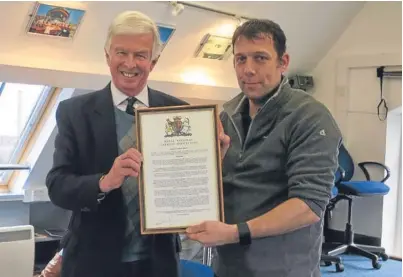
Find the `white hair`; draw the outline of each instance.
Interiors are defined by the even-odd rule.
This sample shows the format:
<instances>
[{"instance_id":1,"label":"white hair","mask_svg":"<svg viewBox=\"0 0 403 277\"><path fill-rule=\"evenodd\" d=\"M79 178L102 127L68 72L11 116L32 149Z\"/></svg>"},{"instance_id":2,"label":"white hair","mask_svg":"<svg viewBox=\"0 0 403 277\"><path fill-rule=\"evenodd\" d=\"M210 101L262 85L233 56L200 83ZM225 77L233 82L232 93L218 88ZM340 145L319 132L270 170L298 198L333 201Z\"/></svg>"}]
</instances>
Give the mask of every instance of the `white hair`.
<instances>
[{"instance_id":1,"label":"white hair","mask_svg":"<svg viewBox=\"0 0 403 277\"><path fill-rule=\"evenodd\" d=\"M161 45L160 37L157 25L151 18L140 12L136 11L126 11L117 15L114 19L109 27L105 44L105 49L107 53L109 53L112 37L116 35L123 34L141 34L152 33L154 37L153 43L152 56L152 61L158 57L160 51Z\"/></svg>"}]
</instances>

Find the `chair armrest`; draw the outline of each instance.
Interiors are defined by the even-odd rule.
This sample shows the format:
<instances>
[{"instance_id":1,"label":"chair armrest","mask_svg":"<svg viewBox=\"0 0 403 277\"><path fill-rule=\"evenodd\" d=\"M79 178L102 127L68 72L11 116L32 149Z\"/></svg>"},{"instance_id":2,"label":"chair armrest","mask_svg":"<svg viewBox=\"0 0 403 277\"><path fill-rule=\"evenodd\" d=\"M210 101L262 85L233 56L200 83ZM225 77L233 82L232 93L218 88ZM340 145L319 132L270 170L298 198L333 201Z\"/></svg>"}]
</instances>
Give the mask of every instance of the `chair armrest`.
<instances>
[{"instance_id":1,"label":"chair armrest","mask_svg":"<svg viewBox=\"0 0 403 277\"><path fill-rule=\"evenodd\" d=\"M364 174L367 180L368 181L372 181L370 175L368 171L365 167L365 166L370 165L374 165L382 167L386 172L386 176L381 180L382 183L386 181L390 176L390 169L385 165L378 162L366 161L367 162L362 162L358 163L359 168L360 167Z\"/></svg>"}]
</instances>

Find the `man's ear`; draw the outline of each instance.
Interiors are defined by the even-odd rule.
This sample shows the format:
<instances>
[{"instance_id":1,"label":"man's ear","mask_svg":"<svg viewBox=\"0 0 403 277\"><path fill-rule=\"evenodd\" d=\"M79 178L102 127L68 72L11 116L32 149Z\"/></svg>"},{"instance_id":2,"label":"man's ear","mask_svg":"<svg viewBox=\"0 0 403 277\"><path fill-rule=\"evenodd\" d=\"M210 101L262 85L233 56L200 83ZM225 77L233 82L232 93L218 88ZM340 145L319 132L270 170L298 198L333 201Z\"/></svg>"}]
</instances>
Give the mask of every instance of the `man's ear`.
<instances>
[{"instance_id":1,"label":"man's ear","mask_svg":"<svg viewBox=\"0 0 403 277\"><path fill-rule=\"evenodd\" d=\"M290 57L288 53L284 53L284 54L281 58L279 62L279 64L281 68L282 73L284 73L288 68L290 60Z\"/></svg>"},{"instance_id":2,"label":"man's ear","mask_svg":"<svg viewBox=\"0 0 403 277\"><path fill-rule=\"evenodd\" d=\"M150 71L152 71L157 63L160 57L159 55L158 57L157 57L151 62L151 66Z\"/></svg>"}]
</instances>

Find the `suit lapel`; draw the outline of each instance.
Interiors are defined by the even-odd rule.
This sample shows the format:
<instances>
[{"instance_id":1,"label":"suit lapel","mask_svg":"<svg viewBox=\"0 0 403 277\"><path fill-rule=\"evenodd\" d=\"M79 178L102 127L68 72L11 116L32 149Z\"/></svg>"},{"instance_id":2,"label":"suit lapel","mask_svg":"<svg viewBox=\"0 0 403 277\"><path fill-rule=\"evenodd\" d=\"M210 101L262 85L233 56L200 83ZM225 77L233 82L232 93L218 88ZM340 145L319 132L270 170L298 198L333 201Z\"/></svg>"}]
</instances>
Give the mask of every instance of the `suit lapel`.
<instances>
[{"instance_id":1,"label":"suit lapel","mask_svg":"<svg viewBox=\"0 0 403 277\"><path fill-rule=\"evenodd\" d=\"M162 97L154 90L150 88L148 89L149 97L149 106L152 107L159 107L164 106L166 105L163 97Z\"/></svg>"},{"instance_id":2,"label":"suit lapel","mask_svg":"<svg viewBox=\"0 0 403 277\"><path fill-rule=\"evenodd\" d=\"M97 152L93 154L97 158L96 162L99 166L99 170L105 173L109 171L115 159L118 155L118 145L116 131L114 106L110 86L110 84L102 90L96 93L95 99L92 110L89 110L89 119L91 123L94 142L93 149ZM165 104L164 98L160 96L157 92L149 88L149 107L157 107L164 106Z\"/></svg>"},{"instance_id":3,"label":"suit lapel","mask_svg":"<svg viewBox=\"0 0 403 277\"><path fill-rule=\"evenodd\" d=\"M89 117L91 122L90 126L93 126L94 148L97 153L94 153L97 158L95 162L99 164L101 171L107 173L110 169L115 159L118 155L117 140L114 107L110 88L109 84L107 87L96 93L98 93L95 98L94 108L90 113Z\"/></svg>"}]
</instances>

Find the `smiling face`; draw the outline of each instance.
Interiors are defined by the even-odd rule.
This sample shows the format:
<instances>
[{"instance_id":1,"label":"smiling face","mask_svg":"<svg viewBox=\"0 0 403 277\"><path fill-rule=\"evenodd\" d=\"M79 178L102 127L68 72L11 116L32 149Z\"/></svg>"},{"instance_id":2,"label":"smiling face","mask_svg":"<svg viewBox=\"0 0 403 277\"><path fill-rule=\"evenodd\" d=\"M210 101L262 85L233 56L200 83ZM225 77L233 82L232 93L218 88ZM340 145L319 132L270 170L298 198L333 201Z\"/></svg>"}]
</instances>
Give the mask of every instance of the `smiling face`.
<instances>
[{"instance_id":1,"label":"smiling face","mask_svg":"<svg viewBox=\"0 0 403 277\"><path fill-rule=\"evenodd\" d=\"M149 74L153 69L155 64L152 60L152 54L154 38L152 33L146 33L144 34L121 34L113 36L111 40L109 52L105 51L107 62L111 72L112 80L117 89L129 96L137 96L142 90L146 84Z\"/></svg>"},{"instance_id":2,"label":"smiling face","mask_svg":"<svg viewBox=\"0 0 403 277\"><path fill-rule=\"evenodd\" d=\"M287 68L289 63L289 57L286 52L281 58L279 58L271 36L261 34L260 36L252 39L249 39L244 36L239 36L234 45L234 64L239 86L247 97L251 100L258 100L260 99L270 92L280 84L282 75Z\"/></svg>"}]
</instances>

